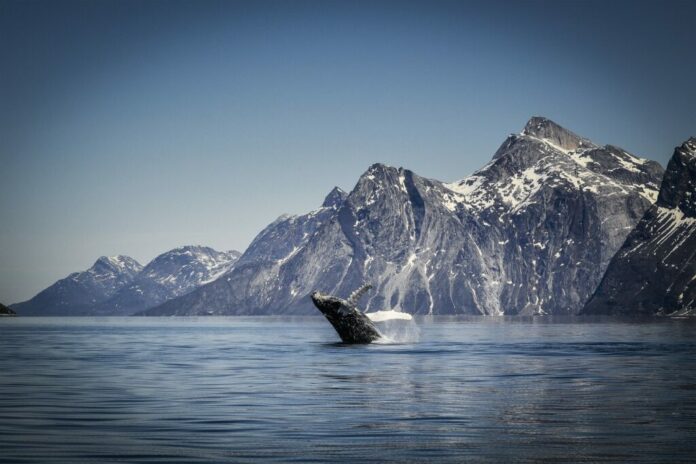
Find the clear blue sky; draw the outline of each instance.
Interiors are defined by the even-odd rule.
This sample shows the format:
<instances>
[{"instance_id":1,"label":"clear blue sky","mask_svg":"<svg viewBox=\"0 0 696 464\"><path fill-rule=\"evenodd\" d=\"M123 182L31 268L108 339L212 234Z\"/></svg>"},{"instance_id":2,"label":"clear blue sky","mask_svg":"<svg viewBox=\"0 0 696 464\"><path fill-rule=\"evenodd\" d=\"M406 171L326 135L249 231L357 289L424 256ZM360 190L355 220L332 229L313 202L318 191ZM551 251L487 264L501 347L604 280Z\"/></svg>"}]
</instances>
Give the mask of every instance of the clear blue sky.
<instances>
[{"instance_id":1,"label":"clear blue sky","mask_svg":"<svg viewBox=\"0 0 696 464\"><path fill-rule=\"evenodd\" d=\"M531 115L544 115L597 142L614 144L665 164L674 146L696 132L695 2L467 2L291 1L205 2L85 1L11 2L0 0L0 214L0 302L11 303L27 298L67 273L89 267L99 255L127 254L144 263L165 250L184 244L205 244L220 249L244 249L257 232L281 213L302 213L317 207L334 184L350 190L361 173L374 161L407 167L422 175L445 180L461 179L485 163L508 133L518 132Z\"/></svg>"}]
</instances>

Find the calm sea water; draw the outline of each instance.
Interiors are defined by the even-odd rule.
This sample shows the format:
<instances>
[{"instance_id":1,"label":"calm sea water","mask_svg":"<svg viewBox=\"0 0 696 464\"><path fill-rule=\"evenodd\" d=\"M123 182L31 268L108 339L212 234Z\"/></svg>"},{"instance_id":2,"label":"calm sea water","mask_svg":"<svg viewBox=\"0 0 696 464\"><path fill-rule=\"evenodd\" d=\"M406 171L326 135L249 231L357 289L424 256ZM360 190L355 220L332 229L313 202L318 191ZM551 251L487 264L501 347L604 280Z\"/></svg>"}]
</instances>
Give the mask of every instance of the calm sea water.
<instances>
[{"instance_id":1,"label":"calm sea water","mask_svg":"<svg viewBox=\"0 0 696 464\"><path fill-rule=\"evenodd\" d=\"M447 319L419 320L419 340L411 333L407 343L360 346L342 346L328 323L319 317L299 319L257 318L150 318L78 319L5 318L0 321L0 463L180 462L185 463L238 462L533 462L548 461L687 462L696 460L696 325L691 321L666 320L653 323L595 322L495 319Z\"/></svg>"}]
</instances>

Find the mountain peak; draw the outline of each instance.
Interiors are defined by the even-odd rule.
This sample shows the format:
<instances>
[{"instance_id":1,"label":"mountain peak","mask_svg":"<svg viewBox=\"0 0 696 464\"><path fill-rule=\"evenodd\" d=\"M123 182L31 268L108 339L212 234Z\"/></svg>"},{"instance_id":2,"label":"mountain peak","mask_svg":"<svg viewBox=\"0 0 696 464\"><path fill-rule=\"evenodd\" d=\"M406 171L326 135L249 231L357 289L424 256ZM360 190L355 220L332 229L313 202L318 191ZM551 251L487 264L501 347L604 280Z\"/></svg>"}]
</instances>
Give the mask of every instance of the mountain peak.
<instances>
[{"instance_id":1,"label":"mountain peak","mask_svg":"<svg viewBox=\"0 0 696 464\"><path fill-rule=\"evenodd\" d=\"M379 182L390 179L398 177L403 170L403 168L398 168L381 163L375 163L370 165L366 171L362 174L358 182L359 183L365 179Z\"/></svg>"},{"instance_id":2,"label":"mountain peak","mask_svg":"<svg viewBox=\"0 0 696 464\"><path fill-rule=\"evenodd\" d=\"M231 258L236 260L235 252L221 252L207 246L199 245L184 245L167 251L160 254L150 261L145 267L145 271L150 271L153 269L161 269L162 266L168 266L172 264L177 268L185 265L189 263L205 262L212 265L218 262L226 262Z\"/></svg>"},{"instance_id":3,"label":"mountain peak","mask_svg":"<svg viewBox=\"0 0 696 464\"><path fill-rule=\"evenodd\" d=\"M162 254L174 254L197 253L202 253L200 252L206 253L215 252L217 251L207 246L199 245L182 245Z\"/></svg>"},{"instance_id":4,"label":"mountain peak","mask_svg":"<svg viewBox=\"0 0 696 464\"><path fill-rule=\"evenodd\" d=\"M92 267L92 269L97 268L106 268L113 271L122 272L128 271L129 272L137 272L143 268L136 260L128 256L122 255L117 255L115 256L102 256L98 258Z\"/></svg>"},{"instance_id":5,"label":"mountain peak","mask_svg":"<svg viewBox=\"0 0 696 464\"><path fill-rule=\"evenodd\" d=\"M692 136L686 141L681 145L680 149L685 152L692 154L690 155L695 155L696 153L696 137Z\"/></svg>"},{"instance_id":6,"label":"mountain peak","mask_svg":"<svg viewBox=\"0 0 696 464\"><path fill-rule=\"evenodd\" d=\"M381 163L374 163L361 175L353 191L354 192L357 190L366 189L370 191L376 188L380 189L386 186L402 186L406 170L400 167L398 168Z\"/></svg>"},{"instance_id":7,"label":"mountain peak","mask_svg":"<svg viewBox=\"0 0 696 464\"><path fill-rule=\"evenodd\" d=\"M526 124L521 134L544 140L566 151L572 151L582 147L588 147L592 146L591 142L564 128L553 121L547 118L539 116L532 116Z\"/></svg>"},{"instance_id":8,"label":"mountain peak","mask_svg":"<svg viewBox=\"0 0 696 464\"><path fill-rule=\"evenodd\" d=\"M365 174L370 174L375 175L373 174L383 173L395 170L398 168L381 163L378 162L371 165L367 170Z\"/></svg>"},{"instance_id":9,"label":"mountain peak","mask_svg":"<svg viewBox=\"0 0 696 464\"><path fill-rule=\"evenodd\" d=\"M691 217L696 217L696 166L696 137L691 137L679 146L675 148L673 155L668 164L663 180L657 202L659 206L670 208L679 208L686 214Z\"/></svg>"},{"instance_id":10,"label":"mountain peak","mask_svg":"<svg viewBox=\"0 0 696 464\"><path fill-rule=\"evenodd\" d=\"M334 187L325 198L322 204L322 207L326 207L337 208L341 205L347 196L347 193L338 187Z\"/></svg>"}]
</instances>

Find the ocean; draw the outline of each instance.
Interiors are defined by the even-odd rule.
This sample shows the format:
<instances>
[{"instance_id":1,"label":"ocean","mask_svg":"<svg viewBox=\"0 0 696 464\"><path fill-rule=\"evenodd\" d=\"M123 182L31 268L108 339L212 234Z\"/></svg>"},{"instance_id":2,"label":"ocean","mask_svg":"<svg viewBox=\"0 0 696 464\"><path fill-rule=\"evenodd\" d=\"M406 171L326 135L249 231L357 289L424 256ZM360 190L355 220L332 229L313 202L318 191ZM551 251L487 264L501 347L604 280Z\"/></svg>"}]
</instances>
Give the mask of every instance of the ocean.
<instances>
[{"instance_id":1,"label":"ocean","mask_svg":"<svg viewBox=\"0 0 696 464\"><path fill-rule=\"evenodd\" d=\"M0 463L133 463L312 462L330 463L387 462L694 462L696 458L696 320L664 320L632 322L603 319L438 317L388 323L381 328L391 339L386 343L356 346L342 345L329 323L320 317L136 318L17 318L0 318Z\"/></svg>"}]
</instances>

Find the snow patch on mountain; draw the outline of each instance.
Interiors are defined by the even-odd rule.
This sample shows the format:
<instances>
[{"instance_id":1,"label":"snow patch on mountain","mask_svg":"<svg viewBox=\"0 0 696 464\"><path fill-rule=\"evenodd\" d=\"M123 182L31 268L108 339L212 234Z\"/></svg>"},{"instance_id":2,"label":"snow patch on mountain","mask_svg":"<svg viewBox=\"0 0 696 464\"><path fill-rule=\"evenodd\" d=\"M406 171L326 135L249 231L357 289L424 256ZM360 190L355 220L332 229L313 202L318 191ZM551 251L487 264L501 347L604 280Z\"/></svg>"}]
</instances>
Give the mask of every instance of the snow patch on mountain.
<instances>
[{"instance_id":1,"label":"snow patch on mountain","mask_svg":"<svg viewBox=\"0 0 696 464\"><path fill-rule=\"evenodd\" d=\"M653 162L633 156L625 151L611 146L601 148L563 129L564 135L550 139L538 137L551 132L542 129L544 124L555 124L538 117L520 133L511 135L506 143L509 152L500 149L493 162L468 177L456 182L442 184L457 195L444 194L443 202L450 211L455 211L459 205L470 211L479 212L493 208L500 214L506 214L533 203L536 193L547 187L571 188L578 191L586 191L601 195L630 195L636 192L652 203L657 199L658 183L648 181L659 169ZM527 143L533 145L538 155L526 166L523 159L516 168L502 177L497 171L502 163L497 161L506 156L517 156L514 147ZM620 169L641 176L637 179L620 175ZM555 144L553 140L559 141L562 145ZM648 173L647 166L654 171Z\"/></svg>"}]
</instances>

